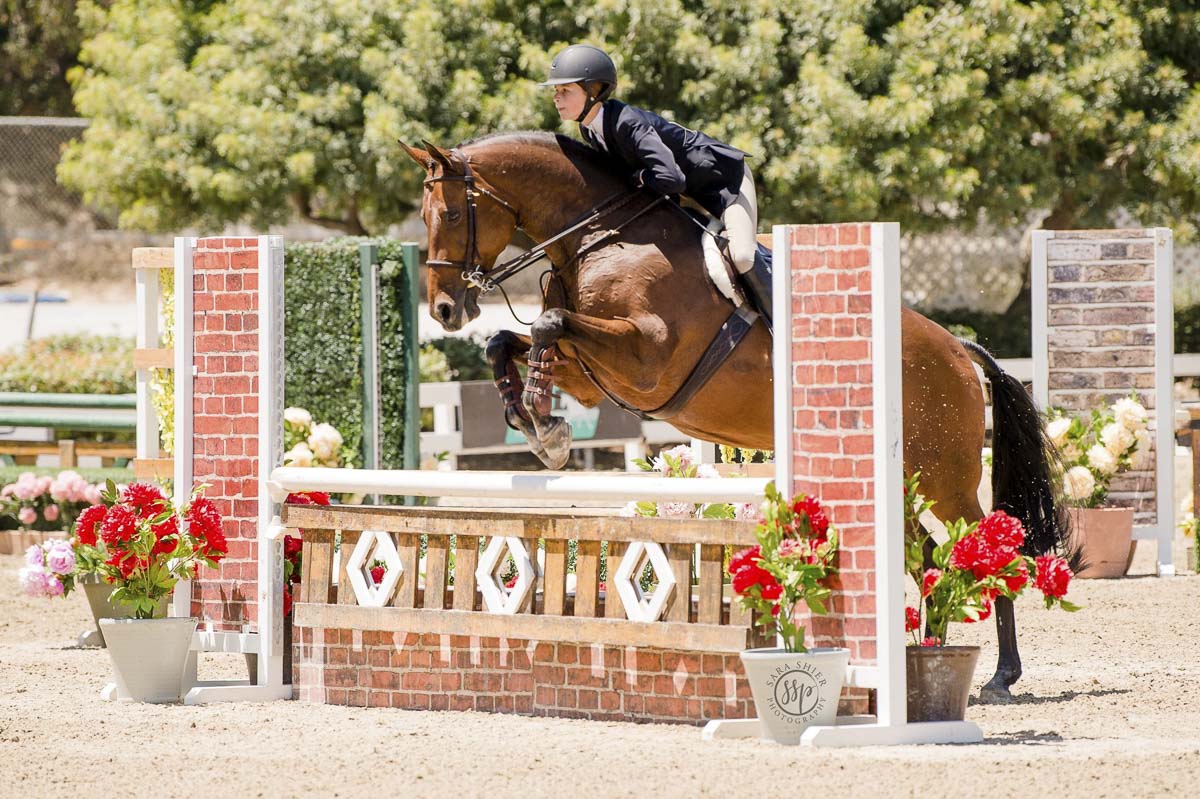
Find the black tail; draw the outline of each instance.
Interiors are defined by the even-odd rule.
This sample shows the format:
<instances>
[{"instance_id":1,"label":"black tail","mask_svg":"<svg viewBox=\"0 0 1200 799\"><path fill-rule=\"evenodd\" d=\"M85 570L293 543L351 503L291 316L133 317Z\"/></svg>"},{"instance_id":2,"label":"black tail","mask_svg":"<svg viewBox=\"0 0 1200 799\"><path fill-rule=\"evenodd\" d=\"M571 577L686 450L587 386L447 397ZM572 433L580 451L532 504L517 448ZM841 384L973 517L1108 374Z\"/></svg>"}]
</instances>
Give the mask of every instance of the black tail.
<instances>
[{"instance_id":1,"label":"black tail","mask_svg":"<svg viewBox=\"0 0 1200 799\"><path fill-rule=\"evenodd\" d=\"M1031 397L1020 381L1004 372L987 350L972 341L960 340L974 361L980 365L991 384L993 445L992 486L994 506L1021 520L1027 533L1023 550L1028 556L1056 552L1065 554L1073 561L1078 561L1078 553L1071 551L1069 524L1061 489L1062 469L1060 455L1045 434L1043 420Z\"/></svg>"}]
</instances>

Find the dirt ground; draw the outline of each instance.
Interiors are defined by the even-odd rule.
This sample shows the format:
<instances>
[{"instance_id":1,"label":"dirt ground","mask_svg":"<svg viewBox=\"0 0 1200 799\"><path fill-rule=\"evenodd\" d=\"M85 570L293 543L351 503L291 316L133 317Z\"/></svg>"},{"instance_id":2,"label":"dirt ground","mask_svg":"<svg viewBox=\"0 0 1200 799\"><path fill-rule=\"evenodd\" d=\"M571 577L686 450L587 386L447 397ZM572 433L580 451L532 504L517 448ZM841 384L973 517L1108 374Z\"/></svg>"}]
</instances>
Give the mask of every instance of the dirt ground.
<instances>
[{"instance_id":1,"label":"dirt ground","mask_svg":"<svg viewBox=\"0 0 1200 799\"><path fill-rule=\"evenodd\" d=\"M1076 582L1070 596L1086 608L1076 615L1044 611L1033 597L1019 603L1017 616L1025 674L1008 704L973 704L968 713L987 735L983 745L812 751L746 741L705 743L696 727L539 719L485 714L329 707L290 702L195 707L110 704L98 698L110 670L104 650L78 650L69 643L91 623L85 599L35 600L18 595L19 556L0 556L0 770L8 786L0 795L30 797L75 795L182 796L215 790L229 797L354 796L922 796L1162 797L1190 795L1200 752L1200 579L1192 574L1169 579L1151 578L1152 551L1143 544L1130 579ZM985 682L996 655L991 624L957 630L954 643L977 643L985 648L975 683ZM223 655L201 661L201 677L235 676L242 669L239 656Z\"/></svg>"}]
</instances>

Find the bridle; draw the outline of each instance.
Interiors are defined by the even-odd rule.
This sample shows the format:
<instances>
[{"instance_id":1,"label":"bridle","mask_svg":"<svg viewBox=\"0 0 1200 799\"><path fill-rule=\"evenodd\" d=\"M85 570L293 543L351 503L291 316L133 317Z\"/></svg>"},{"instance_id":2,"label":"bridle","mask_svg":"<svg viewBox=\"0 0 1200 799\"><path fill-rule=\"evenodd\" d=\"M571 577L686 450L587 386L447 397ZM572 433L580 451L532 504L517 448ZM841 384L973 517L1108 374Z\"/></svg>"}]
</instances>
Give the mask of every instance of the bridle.
<instances>
[{"instance_id":1,"label":"bridle","mask_svg":"<svg viewBox=\"0 0 1200 799\"><path fill-rule=\"evenodd\" d=\"M487 293L499 287L501 283L527 267L547 256L547 248L642 194L639 190L623 190L608 197L578 220L560 232L540 243L527 252L486 270L482 266L478 249L477 226L477 197L485 196L497 203L513 216L517 229L523 230L519 213L513 205L498 194L478 182L466 155L456 148L450 151L463 163L464 175L446 175L426 178L422 184L427 187L440 182L456 181L464 184L467 203L467 239L463 260L428 259L426 263L428 267L461 269L461 278L482 293ZM600 238L607 238L665 200L666 196L660 196Z\"/></svg>"}]
</instances>

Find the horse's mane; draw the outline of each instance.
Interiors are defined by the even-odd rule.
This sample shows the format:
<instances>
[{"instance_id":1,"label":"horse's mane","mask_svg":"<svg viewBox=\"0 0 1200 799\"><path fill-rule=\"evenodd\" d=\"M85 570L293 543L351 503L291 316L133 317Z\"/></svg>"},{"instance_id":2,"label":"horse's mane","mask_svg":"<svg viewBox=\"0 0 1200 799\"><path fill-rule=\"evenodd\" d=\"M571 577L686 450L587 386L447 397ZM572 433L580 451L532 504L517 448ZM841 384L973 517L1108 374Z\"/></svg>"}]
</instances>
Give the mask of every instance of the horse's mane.
<instances>
[{"instance_id":1,"label":"horse's mane","mask_svg":"<svg viewBox=\"0 0 1200 799\"><path fill-rule=\"evenodd\" d=\"M588 146L580 141L561 134L542 131L506 131L486 134L463 143L460 147L465 148L489 144L507 144L534 147L553 152L558 151L579 169L587 168L596 172L614 177L621 177L614 172L612 159Z\"/></svg>"}]
</instances>

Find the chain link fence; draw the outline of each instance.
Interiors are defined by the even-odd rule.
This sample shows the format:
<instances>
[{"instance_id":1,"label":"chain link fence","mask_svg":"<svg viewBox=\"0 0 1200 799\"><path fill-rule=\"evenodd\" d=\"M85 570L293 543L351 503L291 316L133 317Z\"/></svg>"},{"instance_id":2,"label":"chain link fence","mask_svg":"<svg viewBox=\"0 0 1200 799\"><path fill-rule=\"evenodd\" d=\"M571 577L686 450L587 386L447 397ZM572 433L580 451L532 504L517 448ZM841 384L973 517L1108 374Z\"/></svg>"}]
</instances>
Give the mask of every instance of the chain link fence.
<instances>
[{"instance_id":1,"label":"chain link fence","mask_svg":"<svg viewBox=\"0 0 1200 799\"><path fill-rule=\"evenodd\" d=\"M127 266L130 247L169 243L169 237L115 231L115 221L86 207L78 196L58 185L55 170L64 147L87 127L86 119L29 117L0 117L0 283L35 274L46 276L69 274L76 279L103 279L108 275L121 275ZM1029 253L1029 231L1045 214L1033 213L1026 229L996 229L982 224L968 232L951 230L902 237L902 279L905 304L924 309L965 309L1001 313L1018 294ZM1176 301L1179 306L1200 303L1200 281L1187 278L1200 272L1200 246L1175 247ZM514 280L516 295L537 296L536 271L530 270L527 283ZM1128 213L1114 214L1114 227L1138 226ZM274 231L312 239L314 230ZM407 233L412 226L398 226Z\"/></svg>"}]
</instances>

